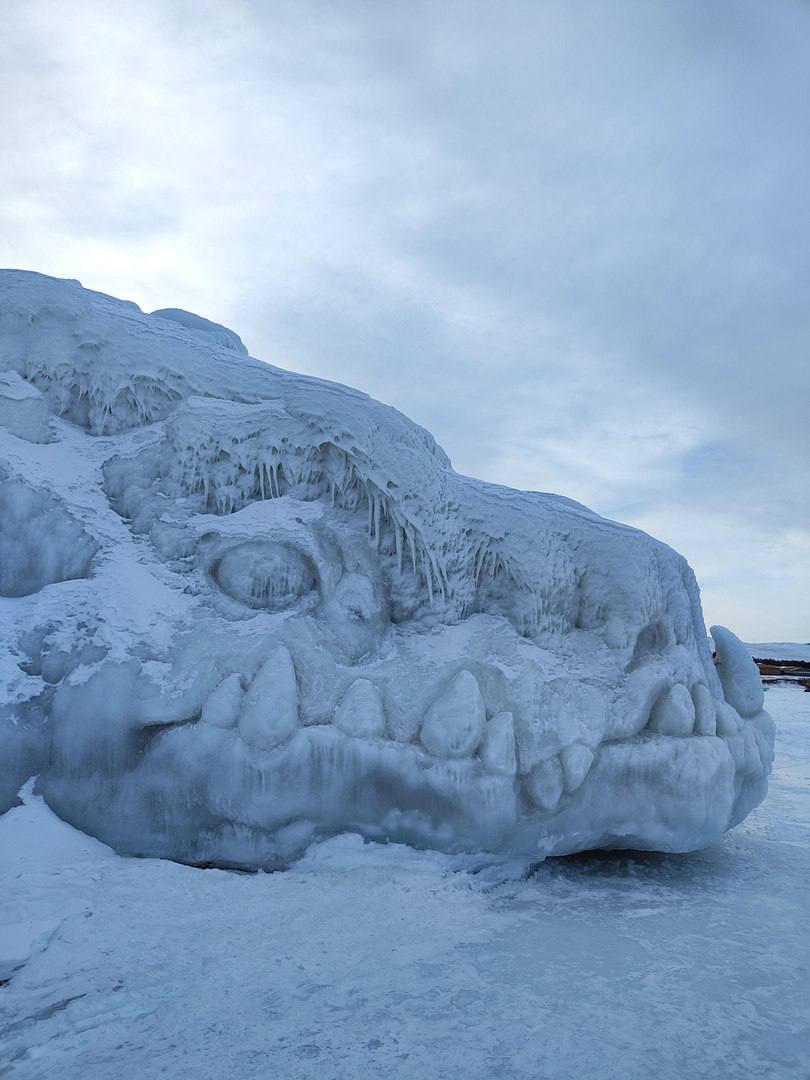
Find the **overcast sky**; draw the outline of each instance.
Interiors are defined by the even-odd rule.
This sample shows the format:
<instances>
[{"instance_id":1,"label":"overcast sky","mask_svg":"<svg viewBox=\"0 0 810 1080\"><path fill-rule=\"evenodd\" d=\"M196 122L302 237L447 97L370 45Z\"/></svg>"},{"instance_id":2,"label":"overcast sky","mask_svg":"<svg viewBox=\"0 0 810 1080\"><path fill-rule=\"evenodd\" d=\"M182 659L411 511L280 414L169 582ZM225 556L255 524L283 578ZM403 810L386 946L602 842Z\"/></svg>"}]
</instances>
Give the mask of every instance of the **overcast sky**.
<instances>
[{"instance_id":1,"label":"overcast sky","mask_svg":"<svg viewBox=\"0 0 810 1080\"><path fill-rule=\"evenodd\" d=\"M0 263L79 279L86 285L153 308L181 306L233 327L258 358L358 386L430 428L462 472L519 487L560 492L652 533L683 552L699 575L707 622L725 622L748 640L810 640L810 5L799 0L374 0L330 3L151 0L3 0L0 40Z\"/></svg>"}]
</instances>

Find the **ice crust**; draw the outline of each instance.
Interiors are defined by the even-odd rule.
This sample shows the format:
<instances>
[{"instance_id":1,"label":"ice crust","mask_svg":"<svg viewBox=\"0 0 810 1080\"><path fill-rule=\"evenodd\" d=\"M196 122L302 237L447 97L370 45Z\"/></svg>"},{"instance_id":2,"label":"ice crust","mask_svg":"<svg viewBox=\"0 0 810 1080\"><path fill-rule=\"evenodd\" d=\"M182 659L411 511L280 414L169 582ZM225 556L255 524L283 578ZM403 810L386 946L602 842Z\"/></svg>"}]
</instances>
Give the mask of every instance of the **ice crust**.
<instances>
[{"instance_id":1,"label":"ice crust","mask_svg":"<svg viewBox=\"0 0 810 1080\"><path fill-rule=\"evenodd\" d=\"M152 316L173 322L193 332L209 335L219 344L225 347L230 348L242 354L247 355L247 350L239 336L228 328L182 309L169 308L152 311Z\"/></svg>"},{"instance_id":2,"label":"ice crust","mask_svg":"<svg viewBox=\"0 0 810 1080\"><path fill-rule=\"evenodd\" d=\"M506 489L458 475L431 436L399 413L350 388L282 371L248 357L239 338L225 328L173 308L146 316L137 307L40 274L0 273L0 620L8 647L0 663L0 797L10 806L22 782L33 773L55 813L124 852L243 867L282 865L315 836L345 831L450 850L492 850L543 855L603 846L683 851L711 844L765 796L774 734L750 654L728 629L714 627L715 666L693 574L682 556L637 530L611 522L560 496ZM9 400L36 402L36 424L2 408L4 387Z\"/></svg>"}]
</instances>

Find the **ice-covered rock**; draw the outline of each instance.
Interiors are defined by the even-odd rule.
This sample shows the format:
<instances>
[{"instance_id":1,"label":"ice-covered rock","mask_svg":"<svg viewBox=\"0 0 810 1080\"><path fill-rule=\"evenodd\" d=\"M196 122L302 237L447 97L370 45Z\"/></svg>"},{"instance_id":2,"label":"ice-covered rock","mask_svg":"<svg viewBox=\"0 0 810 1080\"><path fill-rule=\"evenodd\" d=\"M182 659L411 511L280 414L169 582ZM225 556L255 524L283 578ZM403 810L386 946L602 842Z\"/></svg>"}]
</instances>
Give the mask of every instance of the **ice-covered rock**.
<instances>
[{"instance_id":1,"label":"ice-covered rock","mask_svg":"<svg viewBox=\"0 0 810 1080\"><path fill-rule=\"evenodd\" d=\"M543 855L600 846L687 850L711 843L764 797L774 737L750 656L729 631L715 627L716 668L693 575L683 558L661 543L557 495L514 491L458 475L428 432L356 390L279 370L249 357L233 332L175 308L145 316L137 307L36 273L4 272L0 278L0 618L6 648L0 655L0 795L7 805L32 773L56 813L122 851L238 866L272 865L287 859L312 836L345 830L447 849L486 849Z\"/></svg>"}]
</instances>

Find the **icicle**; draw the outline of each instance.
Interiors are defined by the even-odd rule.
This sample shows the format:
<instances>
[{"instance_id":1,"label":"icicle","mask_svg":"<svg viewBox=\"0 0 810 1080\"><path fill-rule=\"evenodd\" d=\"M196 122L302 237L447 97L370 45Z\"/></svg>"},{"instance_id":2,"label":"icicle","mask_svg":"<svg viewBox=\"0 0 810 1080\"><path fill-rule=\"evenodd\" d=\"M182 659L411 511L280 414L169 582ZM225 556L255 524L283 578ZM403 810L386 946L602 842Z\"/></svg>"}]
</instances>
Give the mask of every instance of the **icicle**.
<instances>
[{"instance_id":1,"label":"icicle","mask_svg":"<svg viewBox=\"0 0 810 1080\"><path fill-rule=\"evenodd\" d=\"M415 541L413 533L413 527L409 522L406 527L406 536L410 550L414 575L417 575L417 559Z\"/></svg>"},{"instance_id":2,"label":"icicle","mask_svg":"<svg viewBox=\"0 0 810 1080\"><path fill-rule=\"evenodd\" d=\"M377 494L374 497L374 517L375 539L375 545L379 550L381 531L381 504Z\"/></svg>"},{"instance_id":3,"label":"icicle","mask_svg":"<svg viewBox=\"0 0 810 1080\"><path fill-rule=\"evenodd\" d=\"M419 568L419 572L423 581L424 581L428 591L429 601L432 606L434 598L433 589L433 576L432 571L427 553L424 548L420 548L419 555L420 564Z\"/></svg>"},{"instance_id":4,"label":"icicle","mask_svg":"<svg viewBox=\"0 0 810 1080\"><path fill-rule=\"evenodd\" d=\"M482 565L482 556L483 548L481 544L475 549L474 560L474 582L477 588L480 580Z\"/></svg>"},{"instance_id":5,"label":"icicle","mask_svg":"<svg viewBox=\"0 0 810 1080\"><path fill-rule=\"evenodd\" d=\"M441 588L441 591L443 599L447 599L451 593L447 571L445 565L440 565L439 568Z\"/></svg>"},{"instance_id":6,"label":"icicle","mask_svg":"<svg viewBox=\"0 0 810 1080\"><path fill-rule=\"evenodd\" d=\"M395 544L398 574L402 572L403 549L402 534L401 528L398 522L394 522L394 530Z\"/></svg>"}]
</instances>

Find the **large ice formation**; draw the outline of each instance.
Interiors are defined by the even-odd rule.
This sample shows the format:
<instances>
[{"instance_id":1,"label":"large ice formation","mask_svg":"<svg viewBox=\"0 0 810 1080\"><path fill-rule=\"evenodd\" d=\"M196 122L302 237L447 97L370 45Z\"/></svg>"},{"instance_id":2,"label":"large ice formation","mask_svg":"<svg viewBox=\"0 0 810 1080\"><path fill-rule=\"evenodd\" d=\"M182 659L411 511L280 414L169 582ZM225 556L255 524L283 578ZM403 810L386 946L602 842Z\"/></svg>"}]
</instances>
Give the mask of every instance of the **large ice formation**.
<instances>
[{"instance_id":1,"label":"large ice formation","mask_svg":"<svg viewBox=\"0 0 810 1080\"><path fill-rule=\"evenodd\" d=\"M685 560L665 545L559 496L506 489L458 475L428 432L356 390L279 370L248 357L235 333L174 309L147 315L134 305L33 273L4 272L0 277L0 718L0 797L7 808L26 777L38 773L40 789L59 816L125 852L236 866L281 864L316 836L344 830L442 848L551 854L602 846L684 851L712 843L764 797L772 756L772 729L751 655L729 630L714 628L716 660L705 632L697 585Z\"/></svg>"}]
</instances>

